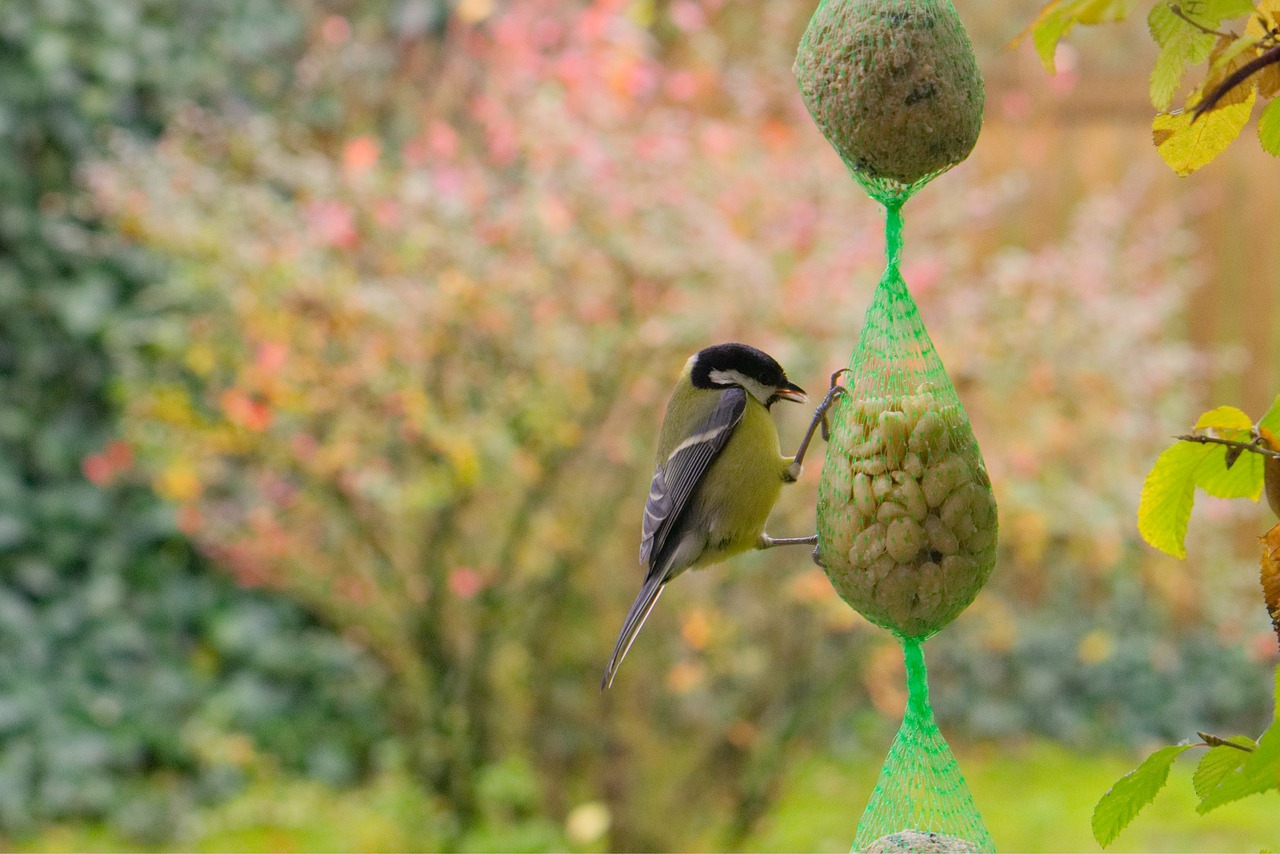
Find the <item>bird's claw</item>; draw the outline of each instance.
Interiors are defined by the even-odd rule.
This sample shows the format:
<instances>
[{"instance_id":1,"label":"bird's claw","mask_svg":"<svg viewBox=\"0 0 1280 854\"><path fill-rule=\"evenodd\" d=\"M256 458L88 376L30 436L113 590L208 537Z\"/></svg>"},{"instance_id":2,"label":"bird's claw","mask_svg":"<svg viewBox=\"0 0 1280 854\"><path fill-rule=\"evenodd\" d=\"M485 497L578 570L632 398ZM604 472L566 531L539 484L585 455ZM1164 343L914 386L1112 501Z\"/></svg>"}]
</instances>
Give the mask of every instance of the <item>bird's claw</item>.
<instances>
[{"instance_id":1,"label":"bird's claw","mask_svg":"<svg viewBox=\"0 0 1280 854\"><path fill-rule=\"evenodd\" d=\"M824 442L829 441L831 429L828 414L829 409L836 399L848 393L848 389L838 383L843 374L851 372L851 368L843 368L831 373L829 390L819 409L821 416L820 429Z\"/></svg>"}]
</instances>

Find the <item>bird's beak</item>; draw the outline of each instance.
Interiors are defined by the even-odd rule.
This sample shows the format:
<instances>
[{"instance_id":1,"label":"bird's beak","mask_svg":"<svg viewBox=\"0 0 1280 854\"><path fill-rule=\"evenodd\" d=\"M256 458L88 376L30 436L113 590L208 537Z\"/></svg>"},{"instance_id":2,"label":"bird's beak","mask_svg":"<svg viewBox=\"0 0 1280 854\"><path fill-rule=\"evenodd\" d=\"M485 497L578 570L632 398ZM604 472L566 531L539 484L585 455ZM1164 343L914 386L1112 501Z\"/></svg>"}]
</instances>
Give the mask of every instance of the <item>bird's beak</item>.
<instances>
[{"instance_id":1,"label":"bird's beak","mask_svg":"<svg viewBox=\"0 0 1280 854\"><path fill-rule=\"evenodd\" d=\"M804 390L797 385L788 381L778 388L776 395L777 397L799 403L808 403L808 398Z\"/></svg>"}]
</instances>

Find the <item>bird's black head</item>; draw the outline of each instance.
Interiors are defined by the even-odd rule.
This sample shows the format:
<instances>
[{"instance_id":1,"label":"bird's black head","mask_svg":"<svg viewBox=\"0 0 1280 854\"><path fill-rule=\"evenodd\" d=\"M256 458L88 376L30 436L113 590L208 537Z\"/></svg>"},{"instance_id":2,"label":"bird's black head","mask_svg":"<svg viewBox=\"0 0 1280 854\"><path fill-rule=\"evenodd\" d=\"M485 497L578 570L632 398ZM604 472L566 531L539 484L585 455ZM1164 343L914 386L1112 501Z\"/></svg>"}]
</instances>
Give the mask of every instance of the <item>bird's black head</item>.
<instances>
[{"instance_id":1,"label":"bird's black head","mask_svg":"<svg viewBox=\"0 0 1280 854\"><path fill-rule=\"evenodd\" d=\"M711 346L700 351L691 359L690 376L695 388L710 389L740 386L767 407L780 398L802 403L808 400L802 388L789 381L779 363L763 351L742 343L727 343Z\"/></svg>"}]
</instances>

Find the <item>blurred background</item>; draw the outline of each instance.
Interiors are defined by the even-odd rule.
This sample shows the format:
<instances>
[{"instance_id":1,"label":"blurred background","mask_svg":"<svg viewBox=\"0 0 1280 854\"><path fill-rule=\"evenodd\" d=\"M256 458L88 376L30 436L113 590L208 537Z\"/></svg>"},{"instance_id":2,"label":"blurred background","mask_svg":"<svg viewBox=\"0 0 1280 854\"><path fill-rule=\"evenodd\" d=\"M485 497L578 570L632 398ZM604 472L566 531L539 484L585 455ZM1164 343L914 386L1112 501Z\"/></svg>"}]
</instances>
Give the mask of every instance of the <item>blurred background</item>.
<instances>
[{"instance_id":1,"label":"blurred background","mask_svg":"<svg viewBox=\"0 0 1280 854\"><path fill-rule=\"evenodd\" d=\"M671 586L609 694L596 687L616 631L642 576L634 560L655 435L670 384L689 354L711 342L740 339L767 349L811 392L846 362L882 264L881 218L804 114L789 67L812 0L327 0L0 0L0 842L12 849L846 850L905 701L899 647L844 606L802 549L747 556ZM1150 148L1146 80L1154 56L1141 21L1074 35L1050 78L1027 45L1007 46L1039 11L1032 0L959 2L988 85L986 126L973 156L908 204L904 273L976 428L1000 502L1001 555L989 587L957 622L927 645L935 708L1002 849L1085 850L1091 804L1153 741L1261 730L1270 719L1276 644L1258 592L1256 536L1270 526L1263 507L1200 500L1185 563L1159 556L1139 541L1133 517L1143 477L1157 453L1204 408L1230 402L1260 416L1280 388L1276 164L1246 138L1192 179L1175 179ZM1184 780L1118 841L1135 849L1236 850L1277 844L1274 803L1257 797L1199 820ZM811 533L818 464L774 511L773 535ZM807 413L781 413L784 447L798 442Z\"/></svg>"}]
</instances>

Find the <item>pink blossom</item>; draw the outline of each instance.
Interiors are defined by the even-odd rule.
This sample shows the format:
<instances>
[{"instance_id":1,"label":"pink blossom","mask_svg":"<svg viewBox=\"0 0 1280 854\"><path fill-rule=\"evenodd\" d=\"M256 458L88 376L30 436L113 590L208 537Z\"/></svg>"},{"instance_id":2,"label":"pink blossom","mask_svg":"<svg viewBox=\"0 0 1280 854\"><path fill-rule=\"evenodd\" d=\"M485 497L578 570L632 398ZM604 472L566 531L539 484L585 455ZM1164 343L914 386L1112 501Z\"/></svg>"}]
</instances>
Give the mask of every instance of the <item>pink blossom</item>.
<instances>
[{"instance_id":1,"label":"pink blossom","mask_svg":"<svg viewBox=\"0 0 1280 854\"><path fill-rule=\"evenodd\" d=\"M459 566L450 570L448 574L448 587L453 594L462 599L468 599L472 598L484 589L486 585L482 575L474 569L464 566Z\"/></svg>"},{"instance_id":2,"label":"pink blossom","mask_svg":"<svg viewBox=\"0 0 1280 854\"><path fill-rule=\"evenodd\" d=\"M698 32L706 27L707 17L701 5L693 0L677 0L669 7L669 15L672 22L680 29L688 33Z\"/></svg>"},{"instance_id":3,"label":"pink blossom","mask_svg":"<svg viewBox=\"0 0 1280 854\"><path fill-rule=\"evenodd\" d=\"M304 212L309 230L318 238L321 244L343 249L353 249L358 242L354 211L347 203L334 199L319 199L308 202Z\"/></svg>"}]
</instances>

